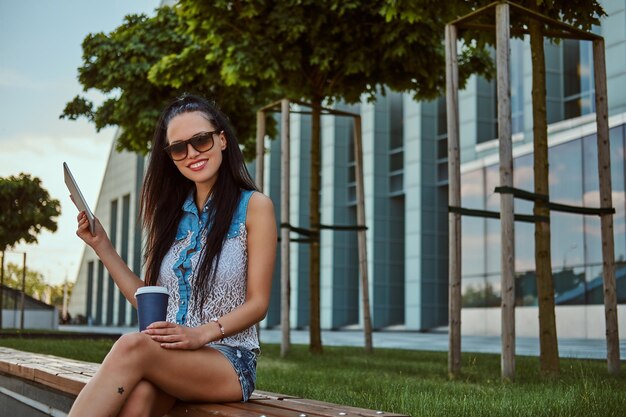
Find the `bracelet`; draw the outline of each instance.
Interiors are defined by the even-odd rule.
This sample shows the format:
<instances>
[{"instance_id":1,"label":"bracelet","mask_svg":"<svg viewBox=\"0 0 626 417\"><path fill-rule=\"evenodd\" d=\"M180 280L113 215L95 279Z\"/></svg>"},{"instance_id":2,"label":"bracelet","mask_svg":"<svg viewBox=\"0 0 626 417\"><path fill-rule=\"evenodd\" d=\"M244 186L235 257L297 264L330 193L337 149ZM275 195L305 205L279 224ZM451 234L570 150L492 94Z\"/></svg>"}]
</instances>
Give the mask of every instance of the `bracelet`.
<instances>
[{"instance_id":1,"label":"bracelet","mask_svg":"<svg viewBox=\"0 0 626 417\"><path fill-rule=\"evenodd\" d=\"M224 328L221 323L220 323L218 318L213 318L215 319L211 319L211 322L215 322L219 327L219 329L221 333L222 337L220 340L221 342L225 337L225 333Z\"/></svg>"}]
</instances>

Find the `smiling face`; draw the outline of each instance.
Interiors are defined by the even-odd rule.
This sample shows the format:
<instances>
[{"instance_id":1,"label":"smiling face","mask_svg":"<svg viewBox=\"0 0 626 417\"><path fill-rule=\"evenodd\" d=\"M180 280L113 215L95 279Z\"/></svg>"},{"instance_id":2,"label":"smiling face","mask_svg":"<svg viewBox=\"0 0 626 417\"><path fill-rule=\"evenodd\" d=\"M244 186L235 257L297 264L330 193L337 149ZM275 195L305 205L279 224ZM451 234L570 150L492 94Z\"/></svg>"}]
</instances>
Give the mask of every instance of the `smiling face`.
<instances>
[{"instance_id":1,"label":"smiling face","mask_svg":"<svg viewBox=\"0 0 626 417\"><path fill-rule=\"evenodd\" d=\"M213 134L214 145L210 150L203 152L198 152L189 142L187 145L187 157L179 161L173 161L181 174L196 184L197 196L205 198L211 190L217 179L219 168L222 162L222 151L226 149L227 143L223 132ZM199 134L217 130L202 112L195 111L191 112L182 113L172 118L167 127L166 140L168 145L178 142L185 141Z\"/></svg>"}]
</instances>

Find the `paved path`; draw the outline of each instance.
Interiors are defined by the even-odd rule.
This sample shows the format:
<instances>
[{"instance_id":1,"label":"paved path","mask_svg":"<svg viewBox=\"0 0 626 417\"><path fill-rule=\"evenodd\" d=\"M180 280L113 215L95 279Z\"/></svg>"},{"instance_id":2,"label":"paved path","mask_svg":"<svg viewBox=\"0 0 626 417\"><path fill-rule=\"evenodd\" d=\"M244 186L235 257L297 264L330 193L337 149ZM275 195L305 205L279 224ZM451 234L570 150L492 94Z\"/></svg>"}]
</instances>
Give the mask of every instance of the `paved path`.
<instances>
[{"instance_id":1,"label":"paved path","mask_svg":"<svg viewBox=\"0 0 626 417\"><path fill-rule=\"evenodd\" d=\"M448 335L447 331L427 332L395 331L382 331L373 333L373 342L374 348L393 348L415 350L448 351ZM606 359L606 341L602 339L559 339L559 352L561 357ZM501 354L501 344L499 336L463 336L461 343L462 351ZM364 346L363 332L356 330L345 331L322 331L322 344L330 346ZM137 331L135 327L72 326L59 326L60 330L80 332L109 333L127 333ZM539 356L539 338L517 337L516 342L516 354L523 356ZM280 330L261 329L261 341L265 343L280 343L281 339ZM292 330L290 338L292 344L309 344L308 330ZM626 360L626 340L621 339L620 344L620 357Z\"/></svg>"}]
</instances>

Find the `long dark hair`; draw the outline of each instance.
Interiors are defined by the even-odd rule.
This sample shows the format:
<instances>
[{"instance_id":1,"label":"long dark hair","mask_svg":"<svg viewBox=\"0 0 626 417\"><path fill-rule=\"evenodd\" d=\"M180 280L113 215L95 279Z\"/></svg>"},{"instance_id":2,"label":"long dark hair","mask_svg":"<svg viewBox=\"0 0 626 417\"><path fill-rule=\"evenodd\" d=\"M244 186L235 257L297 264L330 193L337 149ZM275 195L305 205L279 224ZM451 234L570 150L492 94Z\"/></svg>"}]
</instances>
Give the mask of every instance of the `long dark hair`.
<instances>
[{"instance_id":1,"label":"long dark hair","mask_svg":"<svg viewBox=\"0 0 626 417\"><path fill-rule=\"evenodd\" d=\"M205 247L202 250L193 290L196 306L200 312L209 294L224 242L241 195L241 190L256 190L256 186L247 169L233 129L226 116L214 105L204 98L186 93L166 107L161 114L154 134L150 158L142 189L140 217L147 234L145 253L145 285L155 285L159 276L162 261L174 241L178 225L183 215L182 206L188 195L195 187L194 183L182 175L164 149L167 144L166 134L169 123L175 116L189 112L201 112L217 131L223 131L226 138L227 146L222 152L222 161L217 174L217 179L210 193L211 197L208 206L208 229Z\"/></svg>"}]
</instances>

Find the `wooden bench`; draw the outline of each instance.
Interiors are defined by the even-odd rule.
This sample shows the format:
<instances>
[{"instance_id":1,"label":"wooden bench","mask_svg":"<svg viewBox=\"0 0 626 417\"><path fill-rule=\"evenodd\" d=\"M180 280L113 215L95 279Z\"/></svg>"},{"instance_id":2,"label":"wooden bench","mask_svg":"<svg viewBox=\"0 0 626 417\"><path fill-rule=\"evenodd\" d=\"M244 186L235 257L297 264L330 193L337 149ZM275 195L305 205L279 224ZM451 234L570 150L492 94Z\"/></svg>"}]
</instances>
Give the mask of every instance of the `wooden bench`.
<instances>
[{"instance_id":1,"label":"wooden bench","mask_svg":"<svg viewBox=\"0 0 626 417\"><path fill-rule=\"evenodd\" d=\"M97 371L99 364L72 360L49 355L36 354L0 347L0 396L11 397L11 401L20 401L32 408L39 408L43 413L34 415L47 415L62 416L69 411L71 404L82 388ZM178 403L168 415L170 417L203 417L207 416L228 417L386 417L409 417L404 415L335 404L256 390L248 402L235 402L219 404L207 403ZM57 407L42 403L40 394L33 394L34 390L50 392L60 396L62 401L56 401ZM15 388L15 380L28 385L28 389ZM7 380L13 380L13 385L7 388ZM28 392L39 398L28 399Z\"/></svg>"}]
</instances>

